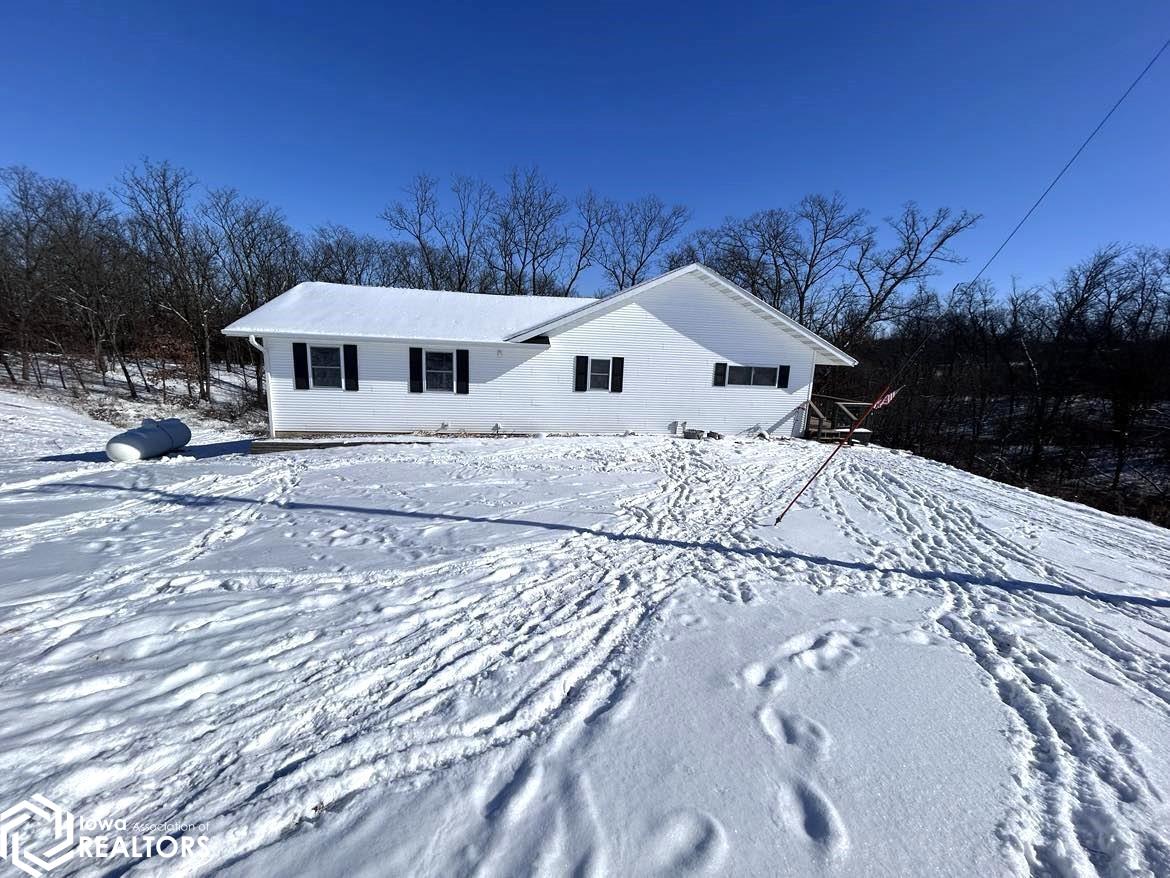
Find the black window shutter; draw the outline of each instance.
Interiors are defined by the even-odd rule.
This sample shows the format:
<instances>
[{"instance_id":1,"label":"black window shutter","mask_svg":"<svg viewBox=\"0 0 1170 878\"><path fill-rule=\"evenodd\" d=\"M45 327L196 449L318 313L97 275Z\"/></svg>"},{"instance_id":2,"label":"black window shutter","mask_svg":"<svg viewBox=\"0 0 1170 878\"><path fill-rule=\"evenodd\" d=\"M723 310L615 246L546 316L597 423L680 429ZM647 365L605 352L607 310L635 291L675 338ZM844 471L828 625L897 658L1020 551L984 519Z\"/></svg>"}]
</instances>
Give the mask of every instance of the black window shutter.
<instances>
[{"instance_id":1,"label":"black window shutter","mask_svg":"<svg viewBox=\"0 0 1170 878\"><path fill-rule=\"evenodd\" d=\"M309 376L307 347L306 343L293 342L293 357L295 389L302 390L309 389Z\"/></svg>"},{"instance_id":2,"label":"black window shutter","mask_svg":"<svg viewBox=\"0 0 1170 878\"><path fill-rule=\"evenodd\" d=\"M575 359L575 382L574 389L577 393L587 391L588 379L589 357L585 356L577 356Z\"/></svg>"},{"instance_id":3,"label":"black window shutter","mask_svg":"<svg viewBox=\"0 0 1170 878\"><path fill-rule=\"evenodd\" d=\"M714 367L714 372L713 385L721 387L726 385L727 367L727 363L716 363Z\"/></svg>"},{"instance_id":4,"label":"black window shutter","mask_svg":"<svg viewBox=\"0 0 1170 878\"><path fill-rule=\"evenodd\" d=\"M423 393L423 352L421 348L411 347L409 350L409 392L414 393Z\"/></svg>"},{"instance_id":5,"label":"black window shutter","mask_svg":"<svg viewBox=\"0 0 1170 878\"><path fill-rule=\"evenodd\" d=\"M777 388L788 388L789 384L790 366L786 365L778 366L778 375Z\"/></svg>"},{"instance_id":6,"label":"black window shutter","mask_svg":"<svg viewBox=\"0 0 1170 878\"><path fill-rule=\"evenodd\" d=\"M613 357L611 360L611 376L610 391L614 393L621 393L623 389L624 375L624 357Z\"/></svg>"},{"instance_id":7,"label":"black window shutter","mask_svg":"<svg viewBox=\"0 0 1170 878\"><path fill-rule=\"evenodd\" d=\"M357 391L359 388L359 381L357 347L356 345L343 345L344 374L345 391Z\"/></svg>"},{"instance_id":8,"label":"black window shutter","mask_svg":"<svg viewBox=\"0 0 1170 878\"><path fill-rule=\"evenodd\" d=\"M455 359L456 383L456 394L469 394L469 350L465 349L457 349Z\"/></svg>"}]
</instances>

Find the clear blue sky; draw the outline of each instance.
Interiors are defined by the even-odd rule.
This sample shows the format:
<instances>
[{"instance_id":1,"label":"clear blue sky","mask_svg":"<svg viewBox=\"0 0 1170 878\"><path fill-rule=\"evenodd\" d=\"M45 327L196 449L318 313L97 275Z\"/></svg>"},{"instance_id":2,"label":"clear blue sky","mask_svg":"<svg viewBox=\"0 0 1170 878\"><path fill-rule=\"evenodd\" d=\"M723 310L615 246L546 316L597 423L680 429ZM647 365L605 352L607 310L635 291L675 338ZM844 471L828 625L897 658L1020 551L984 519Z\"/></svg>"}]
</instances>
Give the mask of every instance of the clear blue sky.
<instances>
[{"instance_id":1,"label":"clear blue sky","mask_svg":"<svg viewBox=\"0 0 1170 878\"><path fill-rule=\"evenodd\" d=\"M298 228L331 221L380 232L379 212L414 173L462 173L496 180L513 165L537 164L569 194L589 186L619 199L650 192L691 206L697 224L793 202L806 192L836 190L880 219L906 201L969 208L986 216L959 246L976 268L1170 32L1170 5L1165 0L1029 3L680 3L480 4L215 3L9 3L4 14L5 50L1 55L0 165L18 163L92 187L105 186L142 155L185 165L209 185L228 185L278 204ZM1170 245L1170 57L1164 57L989 274L998 283L1044 281L1100 244L1115 241Z\"/></svg>"}]
</instances>

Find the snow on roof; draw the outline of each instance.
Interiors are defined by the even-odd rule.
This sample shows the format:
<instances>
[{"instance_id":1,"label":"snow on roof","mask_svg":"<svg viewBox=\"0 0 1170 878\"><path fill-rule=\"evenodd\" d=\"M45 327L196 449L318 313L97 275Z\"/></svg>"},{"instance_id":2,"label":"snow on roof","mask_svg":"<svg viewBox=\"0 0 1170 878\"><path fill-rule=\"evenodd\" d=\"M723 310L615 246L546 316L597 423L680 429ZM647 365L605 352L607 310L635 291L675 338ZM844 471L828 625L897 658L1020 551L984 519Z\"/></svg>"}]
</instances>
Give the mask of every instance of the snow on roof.
<instances>
[{"instance_id":1,"label":"snow on roof","mask_svg":"<svg viewBox=\"0 0 1170 878\"><path fill-rule=\"evenodd\" d=\"M305 281L224 328L224 334L235 336L297 335L309 337L380 338L484 342L500 342L516 333L594 304L596 300L569 297L511 296L387 287L374 287Z\"/></svg>"}]
</instances>

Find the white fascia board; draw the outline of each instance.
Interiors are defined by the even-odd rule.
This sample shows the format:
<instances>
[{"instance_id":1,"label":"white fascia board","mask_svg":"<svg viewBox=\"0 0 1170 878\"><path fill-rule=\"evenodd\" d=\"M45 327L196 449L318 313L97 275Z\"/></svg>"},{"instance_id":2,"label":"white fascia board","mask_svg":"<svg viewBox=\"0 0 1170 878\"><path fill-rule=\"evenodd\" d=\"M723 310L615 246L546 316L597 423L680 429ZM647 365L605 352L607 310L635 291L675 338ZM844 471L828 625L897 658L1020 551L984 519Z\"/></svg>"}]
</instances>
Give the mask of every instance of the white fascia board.
<instances>
[{"instance_id":1,"label":"white fascia board","mask_svg":"<svg viewBox=\"0 0 1170 878\"><path fill-rule=\"evenodd\" d=\"M221 330L222 334L232 337L284 338L285 339L333 342L380 342L408 344L421 346L436 345L456 345L470 347L514 347L532 349L548 346L540 343L514 342L504 340L423 338L397 337L374 335L340 335L316 333L311 331L285 332L262 332L241 330L235 331Z\"/></svg>"}]
</instances>

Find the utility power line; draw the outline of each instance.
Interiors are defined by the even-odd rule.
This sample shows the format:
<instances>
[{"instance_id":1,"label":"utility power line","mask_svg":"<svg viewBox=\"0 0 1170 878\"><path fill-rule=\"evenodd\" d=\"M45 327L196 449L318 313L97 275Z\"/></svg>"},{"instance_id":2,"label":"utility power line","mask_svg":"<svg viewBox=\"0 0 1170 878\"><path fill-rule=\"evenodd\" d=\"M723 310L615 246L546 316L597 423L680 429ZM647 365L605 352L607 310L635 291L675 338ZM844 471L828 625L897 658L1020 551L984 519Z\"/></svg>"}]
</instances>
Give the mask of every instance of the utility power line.
<instances>
[{"instance_id":1,"label":"utility power line","mask_svg":"<svg viewBox=\"0 0 1170 878\"><path fill-rule=\"evenodd\" d=\"M1170 46L1170 39L1167 39L1084 140L1036 200L967 285L972 285L977 282L1028 220L1126 99ZM812 483L827 466L842 447L846 445L881 400L885 399L908 368L921 353L932 334L928 331L915 349L888 381L873 402L853 424L848 432L838 443L823 462L785 507L775 521L777 525Z\"/></svg>"},{"instance_id":2,"label":"utility power line","mask_svg":"<svg viewBox=\"0 0 1170 878\"><path fill-rule=\"evenodd\" d=\"M986 262L968 285L976 283L1059 182L1089 144L1101 130L1121 105L1159 59L1170 45L1170 39L1167 39L1077 149Z\"/></svg>"}]
</instances>

